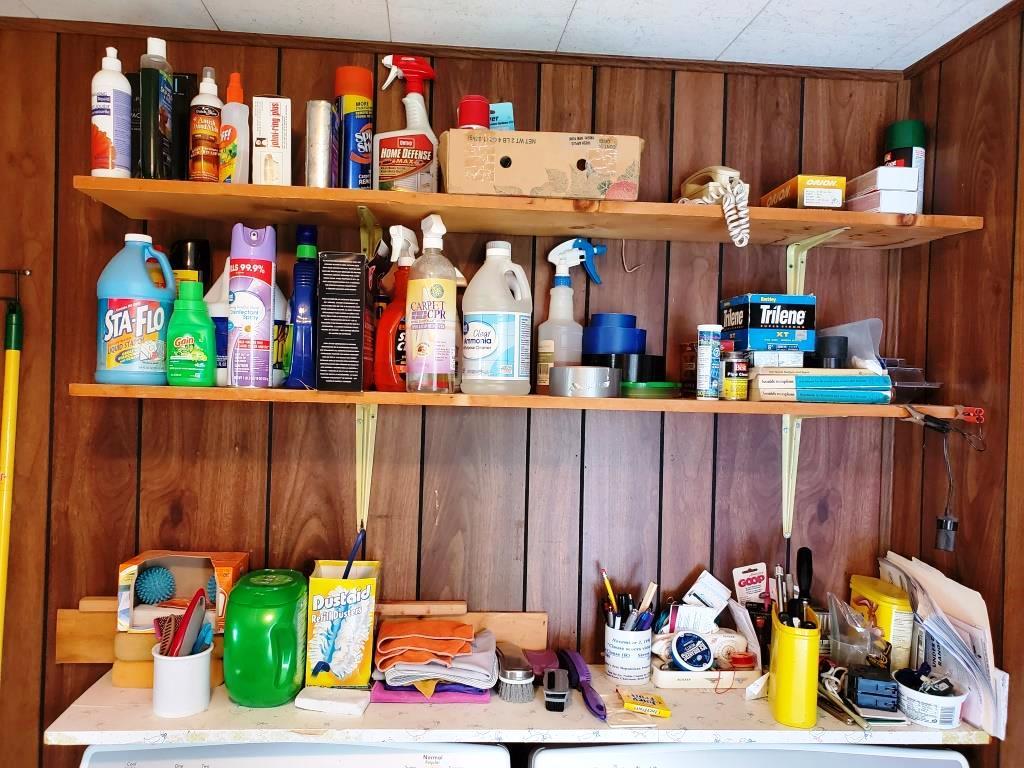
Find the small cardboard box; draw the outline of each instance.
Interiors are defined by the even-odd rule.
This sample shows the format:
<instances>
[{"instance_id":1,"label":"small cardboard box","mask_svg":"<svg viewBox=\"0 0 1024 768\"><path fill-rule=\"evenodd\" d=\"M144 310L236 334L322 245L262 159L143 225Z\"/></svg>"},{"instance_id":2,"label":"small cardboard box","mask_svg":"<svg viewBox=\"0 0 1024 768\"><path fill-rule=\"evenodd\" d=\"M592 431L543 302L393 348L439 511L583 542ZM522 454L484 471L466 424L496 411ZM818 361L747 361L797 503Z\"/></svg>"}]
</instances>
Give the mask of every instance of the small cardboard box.
<instances>
[{"instance_id":1,"label":"small cardboard box","mask_svg":"<svg viewBox=\"0 0 1024 768\"><path fill-rule=\"evenodd\" d=\"M846 178L841 176L801 174L780 185L760 199L761 206L770 207L841 209L844 203L846 186Z\"/></svg>"},{"instance_id":2,"label":"small cardboard box","mask_svg":"<svg viewBox=\"0 0 1024 768\"><path fill-rule=\"evenodd\" d=\"M638 197L641 153L644 145L643 139L633 136L514 131L469 130L455 129L443 133L440 140L440 158L445 191L451 193L559 198L635 201Z\"/></svg>"},{"instance_id":3,"label":"small cardboard box","mask_svg":"<svg viewBox=\"0 0 1024 768\"><path fill-rule=\"evenodd\" d=\"M781 351L785 350L814 351L816 338L815 327L816 298L812 295L765 294L746 294L721 301L719 318L723 327L722 340L733 340L738 351Z\"/></svg>"},{"instance_id":4,"label":"small cardboard box","mask_svg":"<svg viewBox=\"0 0 1024 768\"><path fill-rule=\"evenodd\" d=\"M316 383L317 390L338 391L358 391L371 389L373 385L374 342L375 322L372 300L367 281L368 272L366 259L359 253L320 251L319 256L319 269L317 298Z\"/></svg>"},{"instance_id":5,"label":"small cardboard box","mask_svg":"<svg viewBox=\"0 0 1024 768\"><path fill-rule=\"evenodd\" d=\"M252 115L252 184L281 185L286 186L291 185L291 99L279 96L253 96Z\"/></svg>"},{"instance_id":6,"label":"small cardboard box","mask_svg":"<svg viewBox=\"0 0 1024 768\"><path fill-rule=\"evenodd\" d=\"M234 585L248 569L249 556L247 552L180 552L165 550L148 550L119 565L117 631L153 633L153 618L174 613L183 614L196 590L201 588L206 589L211 576L216 577L217 591L216 604L209 606L207 613L217 632L223 631L224 619L228 596ZM174 577L175 590L171 599L153 606L138 603L135 593L135 583L140 573L147 568L157 566L166 567Z\"/></svg>"},{"instance_id":7,"label":"small cardboard box","mask_svg":"<svg viewBox=\"0 0 1024 768\"><path fill-rule=\"evenodd\" d=\"M380 569L380 561L354 561L348 579L342 578L347 564L346 560L316 560L309 582L306 670L306 685L324 687L364 687L368 685L373 664L374 616Z\"/></svg>"}]
</instances>

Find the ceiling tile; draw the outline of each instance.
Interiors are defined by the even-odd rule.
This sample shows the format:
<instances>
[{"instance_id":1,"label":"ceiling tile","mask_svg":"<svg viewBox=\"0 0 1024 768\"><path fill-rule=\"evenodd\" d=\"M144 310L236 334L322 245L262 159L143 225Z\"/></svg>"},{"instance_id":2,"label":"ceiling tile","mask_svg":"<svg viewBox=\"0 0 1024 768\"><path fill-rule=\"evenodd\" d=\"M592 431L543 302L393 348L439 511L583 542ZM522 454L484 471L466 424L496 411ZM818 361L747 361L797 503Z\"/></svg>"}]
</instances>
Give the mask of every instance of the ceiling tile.
<instances>
[{"instance_id":1,"label":"ceiling tile","mask_svg":"<svg viewBox=\"0 0 1024 768\"><path fill-rule=\"evenodd\" d=\"M206 5L220 29L229 31L364 40L389 40L386 0L205 0Z\"/></svg>"},{"instance_id":2,"label":"ceiling tile","mask_svg":"<svg viewBox=\"0 0 1024 768\"><path fill-rule=\"evenodd\" d=\"M955 4L955 8L947 15L933 14L929 24L921 25L918 32L907 45L893 50L891 55L880 63L880 68L903 69L912 65L1008 3L1004 0L970 0Z\"/></svg>"},{"instance_id":3,"label":"ceiling tile","mask_svg":"<svg viewBox=\"0 0 1024 768\"><path fill-rule=\"evenodd\" d=\"M137 25L192 28L197 29L214 29L215 25L201 0L87 0L24 0L25 4L40 18L104 22Z\"/></svg>"},{"instance_id":4,"label":"ceiling tile","mask_svg":"<svg viewBox=\"0 0 1024 768\"><path fill-rule=\"evenodd\" d=\"M577 0L559 48L562 52L594 53L641 57L713 60L766 5L766 0L595 0Z\"/></svg>"},{"instance_id":5,"label":"ceiling tile","mask_svg":"<svg viewBox=\"0 0 1024 768\"><path fill-rule=\"evenodd\" d=\"M35 17L36 15L27 5L19 0L0 0L0 16L19 17Z\"/></svg>"},{"instance_id":6,"label":"ceiling tile","mask_svg":"<svg viewBox=\"0 0 1024 768\"><path fill-rule=\"evenodd\" d=\"M962 4L961 0L860 0L856 3L823 3L818 0L772 0L764 10L719 56L719 60L824 67L877 68L895 52L913 41L932 20L947 16Z\"/></svg>"},{"instance_id":7,"label":"ceiling tile","mask_svg":"<svg viewBox=\"0 0 1024 768\"><path fill-rule=\"evenodd\" d=\"M519 0L509 3L496 3L491 0L388 0L393 41L472 47L519 50L555 51L573 6L573 0Z\"/></svg>"}]
</instances>

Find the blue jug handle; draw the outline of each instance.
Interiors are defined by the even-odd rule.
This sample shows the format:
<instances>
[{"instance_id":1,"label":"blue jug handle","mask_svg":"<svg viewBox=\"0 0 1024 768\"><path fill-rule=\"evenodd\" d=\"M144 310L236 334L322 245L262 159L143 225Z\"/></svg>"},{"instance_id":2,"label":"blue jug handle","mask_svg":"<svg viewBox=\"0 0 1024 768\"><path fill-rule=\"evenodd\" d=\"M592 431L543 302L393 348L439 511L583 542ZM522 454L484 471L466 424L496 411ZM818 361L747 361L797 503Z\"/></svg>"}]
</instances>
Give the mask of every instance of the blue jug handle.
<instances>
[{"instance_id":1,"label":"blue jug handle","mask_svg":"<svg viewBox=\"0 0 1024 768\"><path fill-rule=\"evenodd\" d=\"M151 245L147 245L146 249L148 253L147 257L151 254L159 262L168 289L175 298L177 295L177 289L173 270L166 255L162 252L156 249Z\"/></svg>"},{"instance_id":2,"label":"blue jug handle","mask_svg":"<svg viewBox=\"0 0 1024 768\"><path fill-rule=\"evenodd\" d=\"M288 625L275 624L270 631L271 648L274 661L275 676L274 687L278 690L284 689L289 685L295 674L296 639L294 626Z\"/></svg>"}]
</instances>

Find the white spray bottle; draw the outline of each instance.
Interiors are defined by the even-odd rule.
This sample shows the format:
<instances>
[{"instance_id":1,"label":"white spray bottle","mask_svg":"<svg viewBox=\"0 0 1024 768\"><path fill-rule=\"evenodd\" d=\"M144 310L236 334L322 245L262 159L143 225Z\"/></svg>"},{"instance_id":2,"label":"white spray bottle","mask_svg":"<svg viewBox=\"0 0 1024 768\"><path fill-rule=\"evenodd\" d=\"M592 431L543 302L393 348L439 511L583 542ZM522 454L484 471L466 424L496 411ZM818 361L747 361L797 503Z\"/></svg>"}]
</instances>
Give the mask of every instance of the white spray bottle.
<instances>
[{"instance_id":1,"label":"white spray bottle","mask_svg":"<svg viewBox=\"0 0 1024 768\"><path fill-rule=\"evenodd\" d=\"M423 94L425 80L434 79L435 73L429 63L421 57L389 54L382 59L382 64L391 70L382 90L387 89L396 78L406 80L407 95L402 99L406 112L406 129L374 134L374 141L372 189L420 192L437 192L437 138L430 125Z\"/></svg>"},{"instance_id":2,"label":"white spray bottle","mask_svg":"<svg viewBox=\"0 0 1024 768\"><path fill-rule=\"evenodd\" d=\"M551 367L557 365L579 365L582 360L582 324L575 322L573 308L573 291L570 272L571 268L583 264L587 273L595 284L602 284L594 260L595 256L604 254L607 250L605 245L594 245L584 238L564 241L549 253L548 260L555 265L556 271L553 286L550 291L548 319L538 327L537 392L545 395L549 388L549 372Z\"/></svg>"}]
</instances>

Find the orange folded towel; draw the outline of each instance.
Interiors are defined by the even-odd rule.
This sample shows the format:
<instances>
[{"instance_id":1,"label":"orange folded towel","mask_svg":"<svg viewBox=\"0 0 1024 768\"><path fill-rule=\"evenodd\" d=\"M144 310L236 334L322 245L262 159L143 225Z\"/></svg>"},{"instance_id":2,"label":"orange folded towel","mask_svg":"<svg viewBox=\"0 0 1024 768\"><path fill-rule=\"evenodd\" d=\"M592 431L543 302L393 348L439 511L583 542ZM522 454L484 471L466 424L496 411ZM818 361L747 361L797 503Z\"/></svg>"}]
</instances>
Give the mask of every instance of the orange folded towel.
<instances>
[{"instance_id":1,"label":"orange folded towel","mask_svg":"<svg viewBox=\"0 0 1024 768\"><path fill-rule=\"evenodd\" d=\"M384 671L399 663L421 664L437 662L449 667L453 657L470 654L474 631L471 625L456 621L435 619L413 619L409 620L391 620L382 622L378 636L376 660L378 668Z\"/></svg>"}]
</instances>

